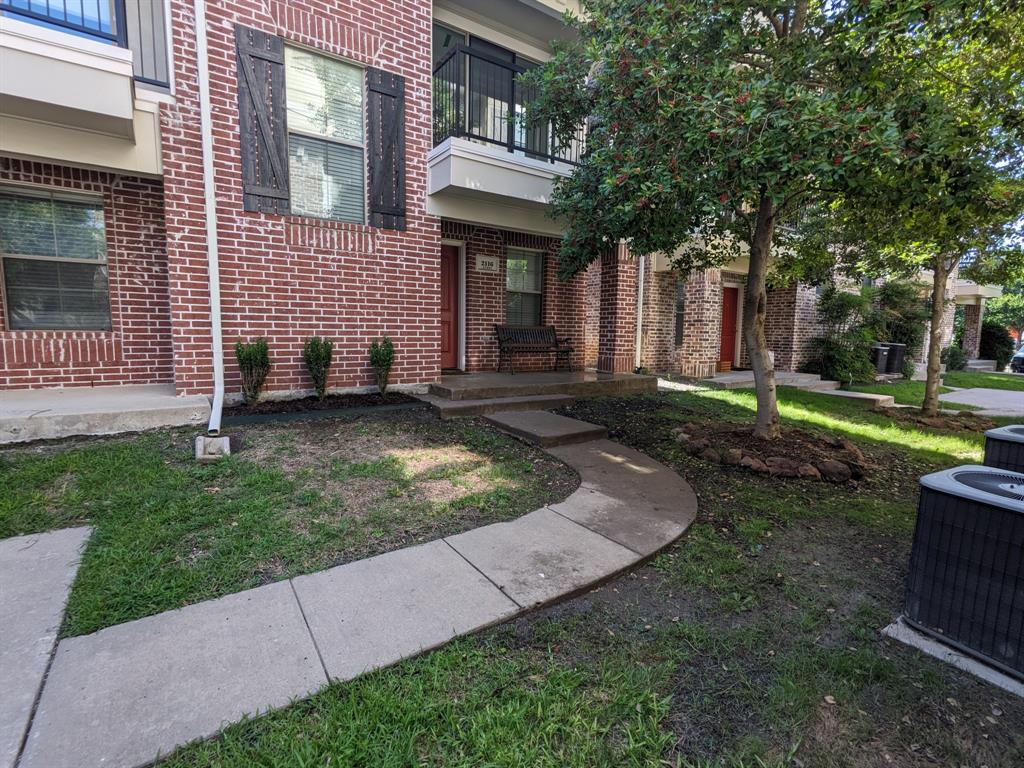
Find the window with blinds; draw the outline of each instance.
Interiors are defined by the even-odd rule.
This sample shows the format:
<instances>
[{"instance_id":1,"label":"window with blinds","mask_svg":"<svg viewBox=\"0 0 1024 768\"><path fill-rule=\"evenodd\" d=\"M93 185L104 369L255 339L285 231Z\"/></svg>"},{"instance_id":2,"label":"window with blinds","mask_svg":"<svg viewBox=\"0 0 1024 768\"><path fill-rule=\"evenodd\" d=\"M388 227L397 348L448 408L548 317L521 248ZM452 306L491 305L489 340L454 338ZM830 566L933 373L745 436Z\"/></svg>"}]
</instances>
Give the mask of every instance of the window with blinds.
<instances>
[{"instance_id":1,"label":"window with blinds","mask_svg":"<svg viewBox=\"0 0 1024 768\"><path fill-rule=\"evenodd\" d=\"M506 324L527 326L542 325L543 274L543 256L539 253L514 249L509 249L506 253Z\"/></svg>"},{"instance_id":2,"label":"window with blinds","mask_svg":"<svg viewBox=\"0 0 1024 768\"><path fill-rule=\"evenodd\" d=\"M56 194L44 190L0 187L0 268L3 274L4 303L7 311L8 328L15 330L109 330L111 326L103 203L101 199L84 196Z\"/></svg>"},{"instance_id":3,"label":"window with blinds","mask_svg":"<svg viewBox=\"0 0 1024 768\"><path fill-rule=\"evenodd\" d=\"M359 68L341 61L297 48L285 47L285 64L291 209L296 214L360 223L365 221L365 179L363 113L363 73Z\"/></svg>"}]
</instances>

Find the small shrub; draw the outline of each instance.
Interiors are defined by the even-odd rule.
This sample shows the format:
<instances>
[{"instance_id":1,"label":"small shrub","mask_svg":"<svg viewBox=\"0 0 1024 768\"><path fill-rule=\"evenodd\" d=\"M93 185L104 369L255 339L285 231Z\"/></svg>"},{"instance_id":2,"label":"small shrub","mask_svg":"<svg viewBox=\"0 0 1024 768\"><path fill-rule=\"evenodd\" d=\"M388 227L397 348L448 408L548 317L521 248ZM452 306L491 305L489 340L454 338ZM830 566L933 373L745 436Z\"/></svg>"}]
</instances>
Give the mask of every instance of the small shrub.
<instances>
[{"instance_id":1,"label":"small shrub","mask_svg":"<svg viewBox=\"0 0 1024 768\"><path fill-rule=\"evenodd\" d=\"M967 361L966 354L957 346L951 346L942 350L940 354L940 362L946 365L947 371L958 371L964 369Z\"/></svg>"},{"instance_id":2,"label":"small shrub","mask_svg":"<svg viewBox=\"0 0 1024 768\"><path fill-rule=\"evenodd\" d=\"M394 358L394 349L392 341L388 336L384 336L380 341L374 341L370 347L370 361L375 373L376 381L379 391L383 395L386 391Z\"/></svg>"},{"instance_id":3,"label":"small shrub","mask_svg":"<svg viewBox=\"0 0 1024 768\"><path fill-rule=\"evenodd\" d=\"M876 319L873 315L871 291L863 294L845 292L832 285L825 289L818 301L818 307L823 333L812 340L812 358L804 370L822 375L822 378L844 382L873 382L876 371L870 357Z\"/></svg>"},{"instance_id":4,"label":"small shrub","mask_svg":"<svg viewBox=\"0 0 1024 768\"><path fill-rule=\"evenodd\" d=\"M1005 326L997 322L983 321L980 336L979 353L980 359L995 360L997 372L1004 370L1014 353L1014 343Z\"/></svg>"},{"instance_id":5,"label":"small shrub","mask_svg":"<svg viewBox=\"0 0 1024 768\"><path fill-rule=\"evenodd\" d=\"M235 348L236 359L241 373L243 396L247 404L253 404L257 401L271 367L268 345L266 339L258 338L248 343L237 342Z\"/></svg>"},{"instance_id":6,"label":"small shrub","mask_svg":"<svg viewBox=\"0 0 1024 768\"><path fill-rule=\"evenodd\" d=\"M303 359L315 389L318 399L322 400L325 396L329 371L332 360L333 344L329 339L313 336L305 341L303 349Z\"/></svg>"}]
</instances>

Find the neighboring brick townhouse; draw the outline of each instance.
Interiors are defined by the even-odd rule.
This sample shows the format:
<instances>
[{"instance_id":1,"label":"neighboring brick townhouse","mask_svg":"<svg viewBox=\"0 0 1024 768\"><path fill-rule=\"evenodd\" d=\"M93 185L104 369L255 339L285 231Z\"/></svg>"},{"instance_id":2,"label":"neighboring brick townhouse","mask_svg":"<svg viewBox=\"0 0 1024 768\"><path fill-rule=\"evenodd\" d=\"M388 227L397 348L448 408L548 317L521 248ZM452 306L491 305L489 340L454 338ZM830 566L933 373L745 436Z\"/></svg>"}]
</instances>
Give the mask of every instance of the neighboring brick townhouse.
<instances>
[{"instance_id":1,"label":"neighboring brick townhouse","mask_svg":"<svg viewBox=\"0 0 1024 768\"><path fill-rule=\"evenodd\" d=\"M703 377L744 360L739 330L745 268L740 263L679 279L660 258L632 259L620 248L568 283L556 279L559 226L547 214L554 179L570 173L583 148L583 137L560 146L547 128L514 121L530 98L515 77L550 56L552 41L570 34L560 15L574 0L235 0L226 3L191 0L0 1L0 390L161 384L181 395L212 393L217 360L223 360L228 396L240 391L233 350L236 341L266 336L274 365L266 389L280 395L310 391L300 349L310 335L329 336L337 345L329 386L340 390L373 385L367 350L372 340L388 334L397 348L393 384L421 388L448 370L490 371L499 365L494 324L553 325L573 346L572 364L613 373L646 368ZM770 292L768 335L778 368L795 368L803 362L815 323L813 289L797 286ZM517 361L521 370L550 365L550 355ZM217 328L222 334L219 355L212 353Z\"/></svg>"}]
</instances>

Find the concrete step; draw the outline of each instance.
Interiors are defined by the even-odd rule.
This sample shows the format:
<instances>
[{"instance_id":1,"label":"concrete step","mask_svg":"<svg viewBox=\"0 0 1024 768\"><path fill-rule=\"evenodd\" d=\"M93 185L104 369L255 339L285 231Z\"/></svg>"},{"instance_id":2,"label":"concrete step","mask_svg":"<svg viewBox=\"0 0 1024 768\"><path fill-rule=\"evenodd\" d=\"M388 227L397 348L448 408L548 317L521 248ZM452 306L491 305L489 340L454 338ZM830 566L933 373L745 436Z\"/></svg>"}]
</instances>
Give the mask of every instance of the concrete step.
<instances>
[{"instance_id":1,"label":"concrete step","mask_svg":"<svg viewBox=\"0 0 1024 768\"><path fill-rule=\"evenodd\" d=\"M800 389L805 391L820 392L826 392L840 389L841 383L837 381L829 380L822 380L818 380L798 387Z\"/></svg>"},{"instance_id":2,"label":"concrete step","mask_svg":"<svg viewBox=\"0 0 1024 768\"><path fill-rule=\"evenodd\" d=\"M872 404L873 408L892 407L896 404L893 396L881 394L841 390L837 390L823 391L822 394L856 400Z\"/></svg>"},{"instance_id":3,"label":"concrete step","mask_svg":"<svg viewBox=\"0 0 1024 768\"><path fill-rule=\"evenodd\" d=\"M994 372L997 370L996 361L990 360L975 359L967 362L965 368L966 371L982 372Z\"/></svg>"},{"instance_id":4,"label":"concrete step","mask_svg":"<svg viewBox=\"0 0 1024 768\"><path fill-rule=\"evenodd\" d=\"M607 437L607 431L604 427L554 414L544 411L496 412L484 417L486 421L502 430L523 438L543 447L551 447L592 441Z\"/></svg>"},{"instance_id":5,"label":"concrete step","mask_svg":"<svg viewBox=\"0 0 1024 768\"><path fill-rule=\"evenodd\" d=\"M428 394L417 396L432 406L442 420L480 416L500 412L548 410L564 406L574 402L575 398L568 395L544 395L462 400L450 400L435 395Z\"/></svg>"},{"instance_id":6,"label":"concrete step","mask_svg":"<svg viewBox=\"0 0 1024 768\"><path fill-rule=\"evenodd\" d=\"M560 374L538 374L524 373L513 376L492 374L444 377L430 385L429 394L451 400L479 400L546 395L556 395L571 396L575 398L652 393L657 391L657 377L631 374L596 374L588 372L577 372Z\"/></svg>"}]
</instances>

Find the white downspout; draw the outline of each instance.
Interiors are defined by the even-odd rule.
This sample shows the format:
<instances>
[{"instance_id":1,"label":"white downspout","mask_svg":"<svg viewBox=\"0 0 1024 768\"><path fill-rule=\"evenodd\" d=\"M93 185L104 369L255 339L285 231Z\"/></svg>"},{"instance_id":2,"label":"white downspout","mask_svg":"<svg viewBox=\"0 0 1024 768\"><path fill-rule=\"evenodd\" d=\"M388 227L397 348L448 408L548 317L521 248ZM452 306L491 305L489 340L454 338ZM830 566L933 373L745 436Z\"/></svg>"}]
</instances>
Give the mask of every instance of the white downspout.
<instances>
[{"instance_id":1,"label":"white downspout","mask_svg":"<svg viewBox=\"0 0 1024 768\"><path fill-rule=\"evenodd\" d=\"M195 31L196 37L196 57L199 93L201 140L203 163L204 210L206 221L206 238L208 257L208 271L212 351L214 376L214 393L207 434L215 437L220 431L224 394L224 372L220 290L217 218L213 155L213 147L205 0L194 0Z\"/></svg>"},{"instance_id":2,"label":"white downspout","mask_svg":"<svg viewBox=\"0 0 1024 768\"><path fill-rule=\"evenodd\" d=\"M639 262L638 269L638 284L636 314L635 335L634 371L640 369L641 365L642 328L643 320L644 298L645 267L647 256L641 256L637 258Z\"/></svg>"}]
</instances>

